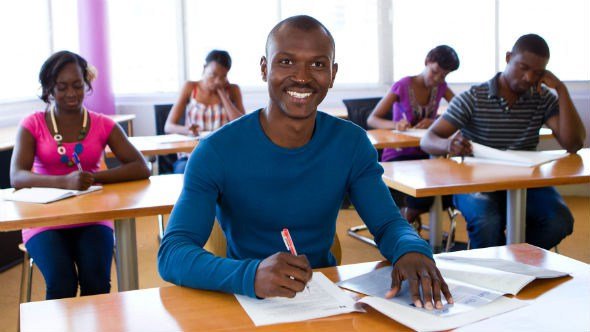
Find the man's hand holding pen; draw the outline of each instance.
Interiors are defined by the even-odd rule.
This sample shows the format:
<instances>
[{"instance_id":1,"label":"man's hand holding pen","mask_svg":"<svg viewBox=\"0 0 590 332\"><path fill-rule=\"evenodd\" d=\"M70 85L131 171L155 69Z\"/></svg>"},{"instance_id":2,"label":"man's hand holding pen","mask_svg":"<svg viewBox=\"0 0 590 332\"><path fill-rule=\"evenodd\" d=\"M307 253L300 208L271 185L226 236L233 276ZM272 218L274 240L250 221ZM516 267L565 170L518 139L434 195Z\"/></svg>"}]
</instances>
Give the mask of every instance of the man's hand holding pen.
<instances>
[{"instance_id":1,"label":"man's hand holding pen","mask_svg":"<svg viewBox=\"0 0 590 332\"><path fill-rule=\"evenodd\" d=\"M459 130L455 134L448 138L448 142L447 151L450 156L461 156L463 157L467 155L472 155L473 151L472 150L472 146L469 140L464 137Z\"/></svg>"}]
</instances>

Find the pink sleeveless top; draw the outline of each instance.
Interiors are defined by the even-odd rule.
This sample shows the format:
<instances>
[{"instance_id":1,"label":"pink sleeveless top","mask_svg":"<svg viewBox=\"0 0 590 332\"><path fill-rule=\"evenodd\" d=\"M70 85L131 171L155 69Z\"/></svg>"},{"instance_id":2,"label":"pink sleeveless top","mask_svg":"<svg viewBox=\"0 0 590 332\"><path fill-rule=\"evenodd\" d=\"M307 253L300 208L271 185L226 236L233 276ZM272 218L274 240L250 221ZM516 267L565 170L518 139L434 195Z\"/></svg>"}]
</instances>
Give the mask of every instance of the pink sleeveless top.
<instances>
[{"instance_id":1,"label":"pink sleeveless top","mask_svg":"<svg viewBox=\"0 0 590 332\"><path fill-rule=\"evenodd\" d=\"M77 170L77 165L70 166L60 161L60 156L57 152L57 145L50 130L46 124L44 111L38 111L28 116L21 122L21 126L28 130L35 140L36 145L34 162L32 171L39 174L50 175L65 175ZM89 111L90 125L88 133L81 142L83 146L83 151L79 155L80 160L83 170L91 172L95 172L99 169L101 159L109 137L115 123L112 119L107 116L97 113ZM105 220L96 222L71 225L44 227L21 230L24 244L35 235L47 230L54 229L61 229L78 227L93 224L100 224L113 228L113 222ZM62 143L66 150L66 155L71 156L74 151L74 147L79 142L72 142L68 143Z\"/></svg>"}]
</instances>

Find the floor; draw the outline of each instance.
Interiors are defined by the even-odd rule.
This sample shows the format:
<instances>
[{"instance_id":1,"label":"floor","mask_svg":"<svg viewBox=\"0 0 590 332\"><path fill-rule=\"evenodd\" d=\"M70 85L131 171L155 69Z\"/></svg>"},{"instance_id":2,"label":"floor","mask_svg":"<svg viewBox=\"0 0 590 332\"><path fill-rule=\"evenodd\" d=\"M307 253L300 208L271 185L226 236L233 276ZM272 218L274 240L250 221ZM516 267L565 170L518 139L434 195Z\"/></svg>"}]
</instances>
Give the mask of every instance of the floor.
<instances>
[{"instance_id":1,"label":"floor","mask_svg":"<svg viewBox=\"0 0 590 332\"><path fill-rule=\"evenodd\" d=\"M140 288L148 288L169 285L159 277L156 266L157 242L157 223L155 217L137 219L137 235L140 283ZM566 202L574 214L576 222L574 233L563 241L559 246L559 253L590 264L590 197L566 197ZM354 209L342 210L338 218L338 234L341 242L343 254L343 264L348 264L367 261L382 260L381 256L377 249L353 239L345 234L348 227L361 224L360 218ZM21 266L19 265L0 274L0 313L0 331L16 331L17 321L18 299L21 270ZM32 294L32 301L44 300L44 281L37 269L35 269ZM456 240L466 242L466 237L464 220L459 220ZM116 276L113 268L112 279L113 291L116 291ZM427 216L422 216L423 220L427 220ZM421 234L427 237L427 233Z\"/></svg>"}]
</instances>

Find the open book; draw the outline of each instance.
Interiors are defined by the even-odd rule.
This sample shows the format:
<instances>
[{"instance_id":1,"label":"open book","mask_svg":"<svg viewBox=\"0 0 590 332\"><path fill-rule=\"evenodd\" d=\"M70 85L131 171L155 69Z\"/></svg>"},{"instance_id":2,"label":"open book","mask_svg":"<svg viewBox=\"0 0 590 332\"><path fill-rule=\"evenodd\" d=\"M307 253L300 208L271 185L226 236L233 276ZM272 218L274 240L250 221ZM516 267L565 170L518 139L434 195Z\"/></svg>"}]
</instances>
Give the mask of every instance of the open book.
<instances>
[{"instance_id":1,"label":"open book","mask_svg":"<svg viewBox=\"0 0 590 332\"><path fill-rule=\"evenodd\" d=\"M367 304L391 318L411 328L422 331L434 331L452 329L525 306L526 302L511 298L504 297L503 294L516 294L526 285L536 278L547 277L558 277L568 275L564 272L547 270L524 264L498 259L481 259L447 255L435 255L438 268L446 281L455 303L451 305L446 302L443 296L443 309L429 311L415 307L411 298L408 284L404 282L400 291L397 296L386 300L384 296L391 286L391 266L375 270L363 275L339 282L338 286L368 295L358 301Z\"/></svg>"},{"instance_id":2,"label":"open book","mask_svg":"<svg viewBox=\"0 0 590 332\"><path fill-rule=\"evenodd\" d=\"M52 188L40 187L25 188L17 190L4 190L0 198L6 200L22 202L39 203L48 203L64 199L70 197L82 195L96 191L101 190L103 186L92 186L83 191L76 190Z\"/></svg>"},{"instance_id":3,"label":"open book","mask_svg":"<svg viewBox=\"0 0 590 332\"><path fill-rule=\"evenodd\" d=\"M568 155L567 153L560 153L537 151L504 150L496 149L477 143L471 142L473 149L473 158L468 157L464 160L468 162L480 161L521 166L532 167L554 160L562 158Z\"/></svg>"}]
</instances>

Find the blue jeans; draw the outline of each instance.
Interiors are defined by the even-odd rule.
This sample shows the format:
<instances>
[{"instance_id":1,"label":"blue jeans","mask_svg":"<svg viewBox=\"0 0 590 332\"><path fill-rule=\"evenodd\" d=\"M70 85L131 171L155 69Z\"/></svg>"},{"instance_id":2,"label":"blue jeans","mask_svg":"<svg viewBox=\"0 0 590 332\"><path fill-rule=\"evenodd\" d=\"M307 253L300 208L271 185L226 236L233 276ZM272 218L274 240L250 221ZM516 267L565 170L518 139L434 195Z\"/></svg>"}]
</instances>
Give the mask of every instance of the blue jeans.
<instances>
[{"instance_id":1,"label":"blue jeans","mask_svg":"<svg viewBox=\"0 0 590 332\"><path fill-rule=\"evenodd\" d=\"M173 167L173 173L176 174L184 174L185 169L188 162L188 158L187 157L183 157L174 162Z\"/></svg>"},{"instance_id":2,"label":"blue jeans","mask_svg":"<svg viewBox=\"0 0 590 332\"><path fill-rule=\"evenodd\" d=\"M573 231L573 217L559 193L552 187L527 189L526 197L526 242L542 248L549 249L553 247ZM454 195L454 203L464 216L467 222L467 228L472 248L481 248L506 244L505 230L506 226L506 191L491 192Z\"/></svg>"},{"instance_id":3,"label":"blue jeans","mask_svg":"<svg viewBox=\"0 0 590 332\"><path fill-rule=\"evenodd\" d=\"M33 236L26 244L27 250L44 276L46 283L46 300L56 299L76 296L79 283L81 296L110 293L110 276L114 242L112 229L103 225L92 225L68 229L48 230Z\"/></svg>"}]
</instances>

